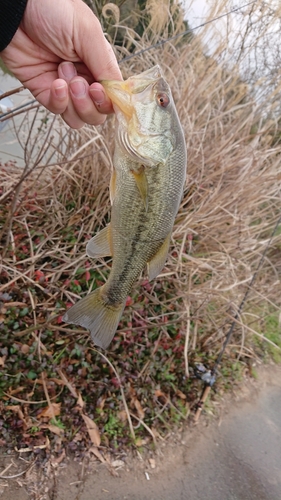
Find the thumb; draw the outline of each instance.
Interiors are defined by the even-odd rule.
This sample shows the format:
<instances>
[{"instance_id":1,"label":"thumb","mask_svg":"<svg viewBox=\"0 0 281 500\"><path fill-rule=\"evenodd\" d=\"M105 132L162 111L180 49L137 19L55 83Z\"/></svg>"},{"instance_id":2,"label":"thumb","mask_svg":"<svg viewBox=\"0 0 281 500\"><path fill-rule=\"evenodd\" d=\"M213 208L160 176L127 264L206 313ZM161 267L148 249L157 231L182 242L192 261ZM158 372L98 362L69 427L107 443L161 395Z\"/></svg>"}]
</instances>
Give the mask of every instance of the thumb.
<instances>
[{"instance_id":1,"label":"thumb","mask_svg":"<svg viewBox=\"0 0 281 500\"><path fill-rule=\"evenodd\" d=\"M80 0L74 2L74 43L75 51L86 65L92 74L95 80L99 81L103 79L122 80L122 76L112 47L106 39L102 30L100 22L88 6Z\"/></svg>"}]
</instances>

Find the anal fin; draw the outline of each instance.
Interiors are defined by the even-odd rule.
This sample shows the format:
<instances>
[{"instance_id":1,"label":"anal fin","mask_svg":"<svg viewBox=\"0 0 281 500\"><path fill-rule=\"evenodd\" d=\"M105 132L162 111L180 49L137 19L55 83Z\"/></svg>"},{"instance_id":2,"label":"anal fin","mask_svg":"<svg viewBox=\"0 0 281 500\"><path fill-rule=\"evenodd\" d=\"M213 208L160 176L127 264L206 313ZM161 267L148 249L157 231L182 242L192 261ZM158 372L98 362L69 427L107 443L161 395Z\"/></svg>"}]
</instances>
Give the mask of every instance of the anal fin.
<instances>
[{"instance_id":1,"label":"anal fin","mask_svg":"<svg viewBox=\"0 0 281 500\"><path fill-rule=\"evenodd\" d=\"M158 275L162 270L165 264L167 257L170 243L171 233L169 233L164 242L158 251L152 259L147 263L149 280L151 280L157 277Z\"/></svg>"},{"instance_id":2,"label":"anal fin","mask_svg":"<svg viewBox=\"0 0 281 500\"><path fill-rule=\"evenodd\" d=\"M98 258L108 256L112 256L112 251L111 234L110 223L105 228L98 232L87 244L86 248L86 252L88 256L94 258Z\"/></svg>"}]
</instances>

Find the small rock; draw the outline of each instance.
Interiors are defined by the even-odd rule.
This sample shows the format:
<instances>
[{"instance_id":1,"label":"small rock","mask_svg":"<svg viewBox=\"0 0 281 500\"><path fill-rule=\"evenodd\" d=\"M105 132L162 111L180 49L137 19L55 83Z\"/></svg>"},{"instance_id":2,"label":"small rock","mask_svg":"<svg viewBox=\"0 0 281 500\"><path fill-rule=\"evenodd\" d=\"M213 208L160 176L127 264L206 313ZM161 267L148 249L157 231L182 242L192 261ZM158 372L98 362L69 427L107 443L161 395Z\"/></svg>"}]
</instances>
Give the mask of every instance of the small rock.
<instances>
[{"instance_id":1,"label":"small rock","mask_svg":"<svg viewBox=\"0 0 281 500\"><path fill-rule=\"evenodd\" d=\"M11 300L12 296L10 295L6 292L2 293L0 293L0 299L4 301L8 301Z\"/></svg>"},{"instance_id":2,"label":"small rock","mask_svg":"<svg viewBox=\"0 0 281 500\"><path fill-rule=\"evenodd\" d=\"M117 467L121 467L125 465L123 461L121 460L116 460L112 462L111 465L116 468Z\"/></svg>"}]
</instances>

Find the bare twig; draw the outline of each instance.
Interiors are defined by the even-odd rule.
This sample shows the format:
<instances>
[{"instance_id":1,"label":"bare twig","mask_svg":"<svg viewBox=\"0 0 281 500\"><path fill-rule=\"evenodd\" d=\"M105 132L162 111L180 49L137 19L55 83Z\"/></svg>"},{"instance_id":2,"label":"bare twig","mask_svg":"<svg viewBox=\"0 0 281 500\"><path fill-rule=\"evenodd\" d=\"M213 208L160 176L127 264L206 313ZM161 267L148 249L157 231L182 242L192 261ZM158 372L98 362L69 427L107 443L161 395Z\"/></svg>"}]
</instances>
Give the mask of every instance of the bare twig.
<instances>
[{"instance_id":1,"label":"bare twig","mask_svg":"<svg viewBox=\"0 0 281 500\"><path fill-rule=\"evenodd\" d=\"M21 472L13 475L8 476L2 475L13 465L11 464L1 473L0 474L0 478L3 479L14 479L21 476L25 474L29 471L31 470L34 465L36 461L35 459L30 466L28 468ZM30 451L32 450L27 450Z\"/></svg>"},{"instance_id":2,"label":"bare twig","mask_svg":"<svg viewBox=\"0 0 281 500\"><path fill-rule=\"evenodd\" d=\"M0 100L2 100L4 98L8 97L13 94L18 93L25 89L24 85L16 88L3 93L0 96Z\"/></svg>"}]
</instances>

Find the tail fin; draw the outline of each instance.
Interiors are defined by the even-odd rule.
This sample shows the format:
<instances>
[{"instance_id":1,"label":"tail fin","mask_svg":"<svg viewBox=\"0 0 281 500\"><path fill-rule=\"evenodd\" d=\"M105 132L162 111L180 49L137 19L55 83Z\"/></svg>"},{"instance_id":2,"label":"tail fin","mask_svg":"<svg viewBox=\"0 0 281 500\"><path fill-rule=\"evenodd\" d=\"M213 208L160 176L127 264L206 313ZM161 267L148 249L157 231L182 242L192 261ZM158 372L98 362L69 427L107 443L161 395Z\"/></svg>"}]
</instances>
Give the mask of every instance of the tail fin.
<instances>
[{"instance_id":1,"label":"tail fin","mask_svg":"<svg viewBox=\"0 0 281 500\"><path fill-rule=\"evenodd\" d=\"M63 321L82 326L90 330L92 339L96 345L105 349L108 347L115 333L124 309L125 303L115 308L105 304L101 296L101 287L91 293L87 296L79 301L66 312L63 317Z\"/></svg>"}]
</instances>

